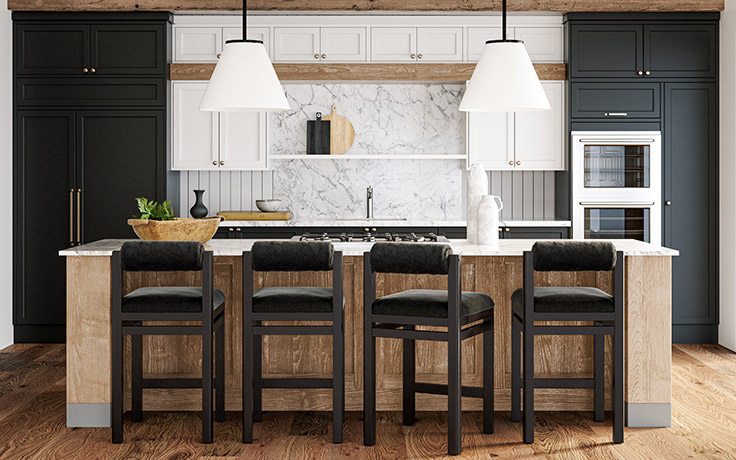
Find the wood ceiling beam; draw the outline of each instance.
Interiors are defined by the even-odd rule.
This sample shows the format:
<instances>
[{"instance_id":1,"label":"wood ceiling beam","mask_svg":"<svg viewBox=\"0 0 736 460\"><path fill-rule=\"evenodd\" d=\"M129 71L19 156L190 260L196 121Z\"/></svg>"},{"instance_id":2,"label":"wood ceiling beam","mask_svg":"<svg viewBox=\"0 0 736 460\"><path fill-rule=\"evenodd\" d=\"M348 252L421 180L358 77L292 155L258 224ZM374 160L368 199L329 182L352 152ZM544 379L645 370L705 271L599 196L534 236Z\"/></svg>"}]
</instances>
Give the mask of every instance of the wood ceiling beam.
<instances>
[{"instance_id":1,"label":"wood ceiling beam","mask_svg":"<svg viewBox=\"0 0 736 460\"><path fill-rule=\"evenodd\" d=\"M342 11L349 12L372 11L414 11L467 12L500 11L502 0L249 0L248 5L249 10L268 11ZM75 12L86 11L91 12L114 11L236 11L242 9L242 0L8 0L8 9L12 11L58 11ZM508 5L509 11L588 12L704 12L723 11L725 7L725 0L618 0L614 1L592 0L511 0Z\"/></svg>"},{"instance_id":2,"label":"wood ceiling beam","mask_svg":"<svg viewBox=\"0 0 736 460\"><path fill-rule=\"evenodd\" d=\"M281 81L371 81L424 82L463 82L470 79L475 64L469 63L450 64L378 63L369 63L357 64L353 63L319 64L299 64L277 63L274 67ZM170 80L208 80L216 64L191 63L170 64ZM566 80L566 64L534 64L537 74L541 80Z\"/></svg>"}]
</instances>

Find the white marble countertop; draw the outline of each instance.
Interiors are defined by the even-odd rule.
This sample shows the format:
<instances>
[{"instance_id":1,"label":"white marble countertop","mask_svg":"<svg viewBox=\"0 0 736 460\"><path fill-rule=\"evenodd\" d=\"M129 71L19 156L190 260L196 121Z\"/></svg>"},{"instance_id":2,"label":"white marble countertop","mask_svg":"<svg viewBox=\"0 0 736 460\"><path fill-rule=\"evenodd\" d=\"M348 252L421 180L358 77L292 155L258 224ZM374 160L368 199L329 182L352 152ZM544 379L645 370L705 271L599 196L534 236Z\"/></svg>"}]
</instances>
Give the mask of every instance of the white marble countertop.
<instances>
[{"instance_id":1,"label":"white marble countertop","mask_svg":"<svg viewBox=\"0 0 736 460\"><path fill-rule=\"evenodd\" d=\"M321 220L300 220L278 221L244 221L236 220L224 221L220 223L220 227L466 227L466 221L459 220L455 221L404 220L386 220L378 219L374 220L328 219ZM501 221L499 225L509 227L571 227L571 220L543 220L541 221Z\"/></svg>"},{"instance_id":2,"label":"white marble countertop","mask_svg":"<svg viewBox=\"0 0 736 460\"><path fill-rule=\"evenodd\" d=\"M524 251L530 250L532 246L537 240L523 239L515 239L511 240L500 240L498 250L488 246L470 244L465 240L451 240L450 243L454 253L469 256L521 256ZM679 256L679 251L635 240L611 240L616 246L618 250L624 251L626 255L635 256ZM119 249L125 240L108 239L95 242L59 251L59 256L110 256L114 250ZM250 239L214 239L206 244L207 249L213 251L215 256L240 256L244 250L249 250L256 240ZM334 243L335 249L347 256L359 256L370 249L373 243L355 242L348 243Z\"/></svg>"}]
</instances>

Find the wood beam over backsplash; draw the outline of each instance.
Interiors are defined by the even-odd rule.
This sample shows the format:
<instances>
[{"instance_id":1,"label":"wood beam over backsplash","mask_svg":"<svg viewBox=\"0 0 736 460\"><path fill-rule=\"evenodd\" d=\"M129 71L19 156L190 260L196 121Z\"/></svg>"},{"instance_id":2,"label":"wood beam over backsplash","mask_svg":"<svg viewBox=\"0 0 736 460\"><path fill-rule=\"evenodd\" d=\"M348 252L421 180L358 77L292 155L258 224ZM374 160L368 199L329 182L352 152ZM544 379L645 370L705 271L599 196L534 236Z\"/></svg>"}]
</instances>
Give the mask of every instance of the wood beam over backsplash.
<instances>
[{"instance_id":1,"label":"wood beam over backsplash","mask_svg":"<svg viewBox=\"0 0 736 460\"><path fill-rule=\"evenodd\" d=\"M393 63L294 64L286 63L276 63L274 67L280 80L285 81L394 81L417 82L463 82L470 79L475 63L443 64ZM170 65L170 80L208 80L216 64L204 63L175 63ZM566 64L560 63L534 63L538 75L541 80L566 80Z\"/></svg>"},{"instance_id":2,"label":"wood beam over backsplash","mask_svg":"<svg viewBox=\"0 0 736 460\"><path fill-rule=\"evenodd\" d=\"M272 11L344 11L349 12L372 11L418 11L467 12L500 11L502 0L250 0L248 4L249 10ZM242 9L242 0L8 0L8 9L12 11L207 11L237 11ZM725 0L621 0L613 1L591 0L515 0L508 3L509 11L594 12L703 12L722 11L725 7Z\"/></svg>"}]
</instances>

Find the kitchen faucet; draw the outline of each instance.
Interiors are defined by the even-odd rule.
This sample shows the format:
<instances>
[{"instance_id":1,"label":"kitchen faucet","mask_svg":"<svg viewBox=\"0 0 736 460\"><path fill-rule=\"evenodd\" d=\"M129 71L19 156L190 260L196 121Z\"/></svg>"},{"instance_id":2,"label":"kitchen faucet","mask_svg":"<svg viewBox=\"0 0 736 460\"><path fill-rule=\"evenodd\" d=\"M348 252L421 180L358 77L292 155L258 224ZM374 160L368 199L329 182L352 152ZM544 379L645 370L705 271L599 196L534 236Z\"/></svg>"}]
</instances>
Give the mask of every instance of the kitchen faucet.
<instances>
[{"instance_id":1,"label":"kitchen faucet","mask_svg":"<svg viewBox=\"0 0 736 460\"><path fill-rule=\"evenodd\" d=\"M372 186L368 186L367 191L367 216L365 216L369 219L373 219L373 190Z\"/></svg>"}]
</instances>

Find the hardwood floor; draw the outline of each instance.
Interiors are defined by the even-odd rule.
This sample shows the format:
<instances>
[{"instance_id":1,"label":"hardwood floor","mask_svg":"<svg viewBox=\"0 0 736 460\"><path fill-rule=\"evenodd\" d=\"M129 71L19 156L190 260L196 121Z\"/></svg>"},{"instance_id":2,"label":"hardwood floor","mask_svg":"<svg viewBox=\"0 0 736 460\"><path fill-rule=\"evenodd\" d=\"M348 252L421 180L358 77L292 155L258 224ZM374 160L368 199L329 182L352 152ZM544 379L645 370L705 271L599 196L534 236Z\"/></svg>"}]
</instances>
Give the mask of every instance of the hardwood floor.
<instances>
[{"instance_id":1,"label":"hardwood floor","mask_svg":"<svg viewBox=\"0 0 736 460\"><path fill-rule=\"evenodd\" d=\"M441 412L419 412L416 426L402 427L400 412L380 412L378 416L377 446L367 448L362 445L361 412L347 413L344 444L331 444L330 412L265 412L263 422L255 424L255 442L251 445L240 444L240 413L228 412L226 422L215 424L215 444L200 445L200 418L198 413L166 412L146 413L142 423L133 423L126 417L125 430L126 442L121 445L110 444L110 428L65 428L65 353L63 345L15 345L0 351L0 459L177 459L225 460L244 459L423 459L444 458L446 450L446 415ZM673 350L673 427L664 429L626 429L626 442L620 446L611 444L610 412L605 423L594 423L590 412L538 412L536 422L536 443L527 446L521 442L521 423L511 423L507 412L497 413L495 435L482 435L480 412L463 413L463 452L462 459L514 458L527 459L736 459L736 354L718 346L702 345L674 345Z\"/></svg>"}]
</instances>

